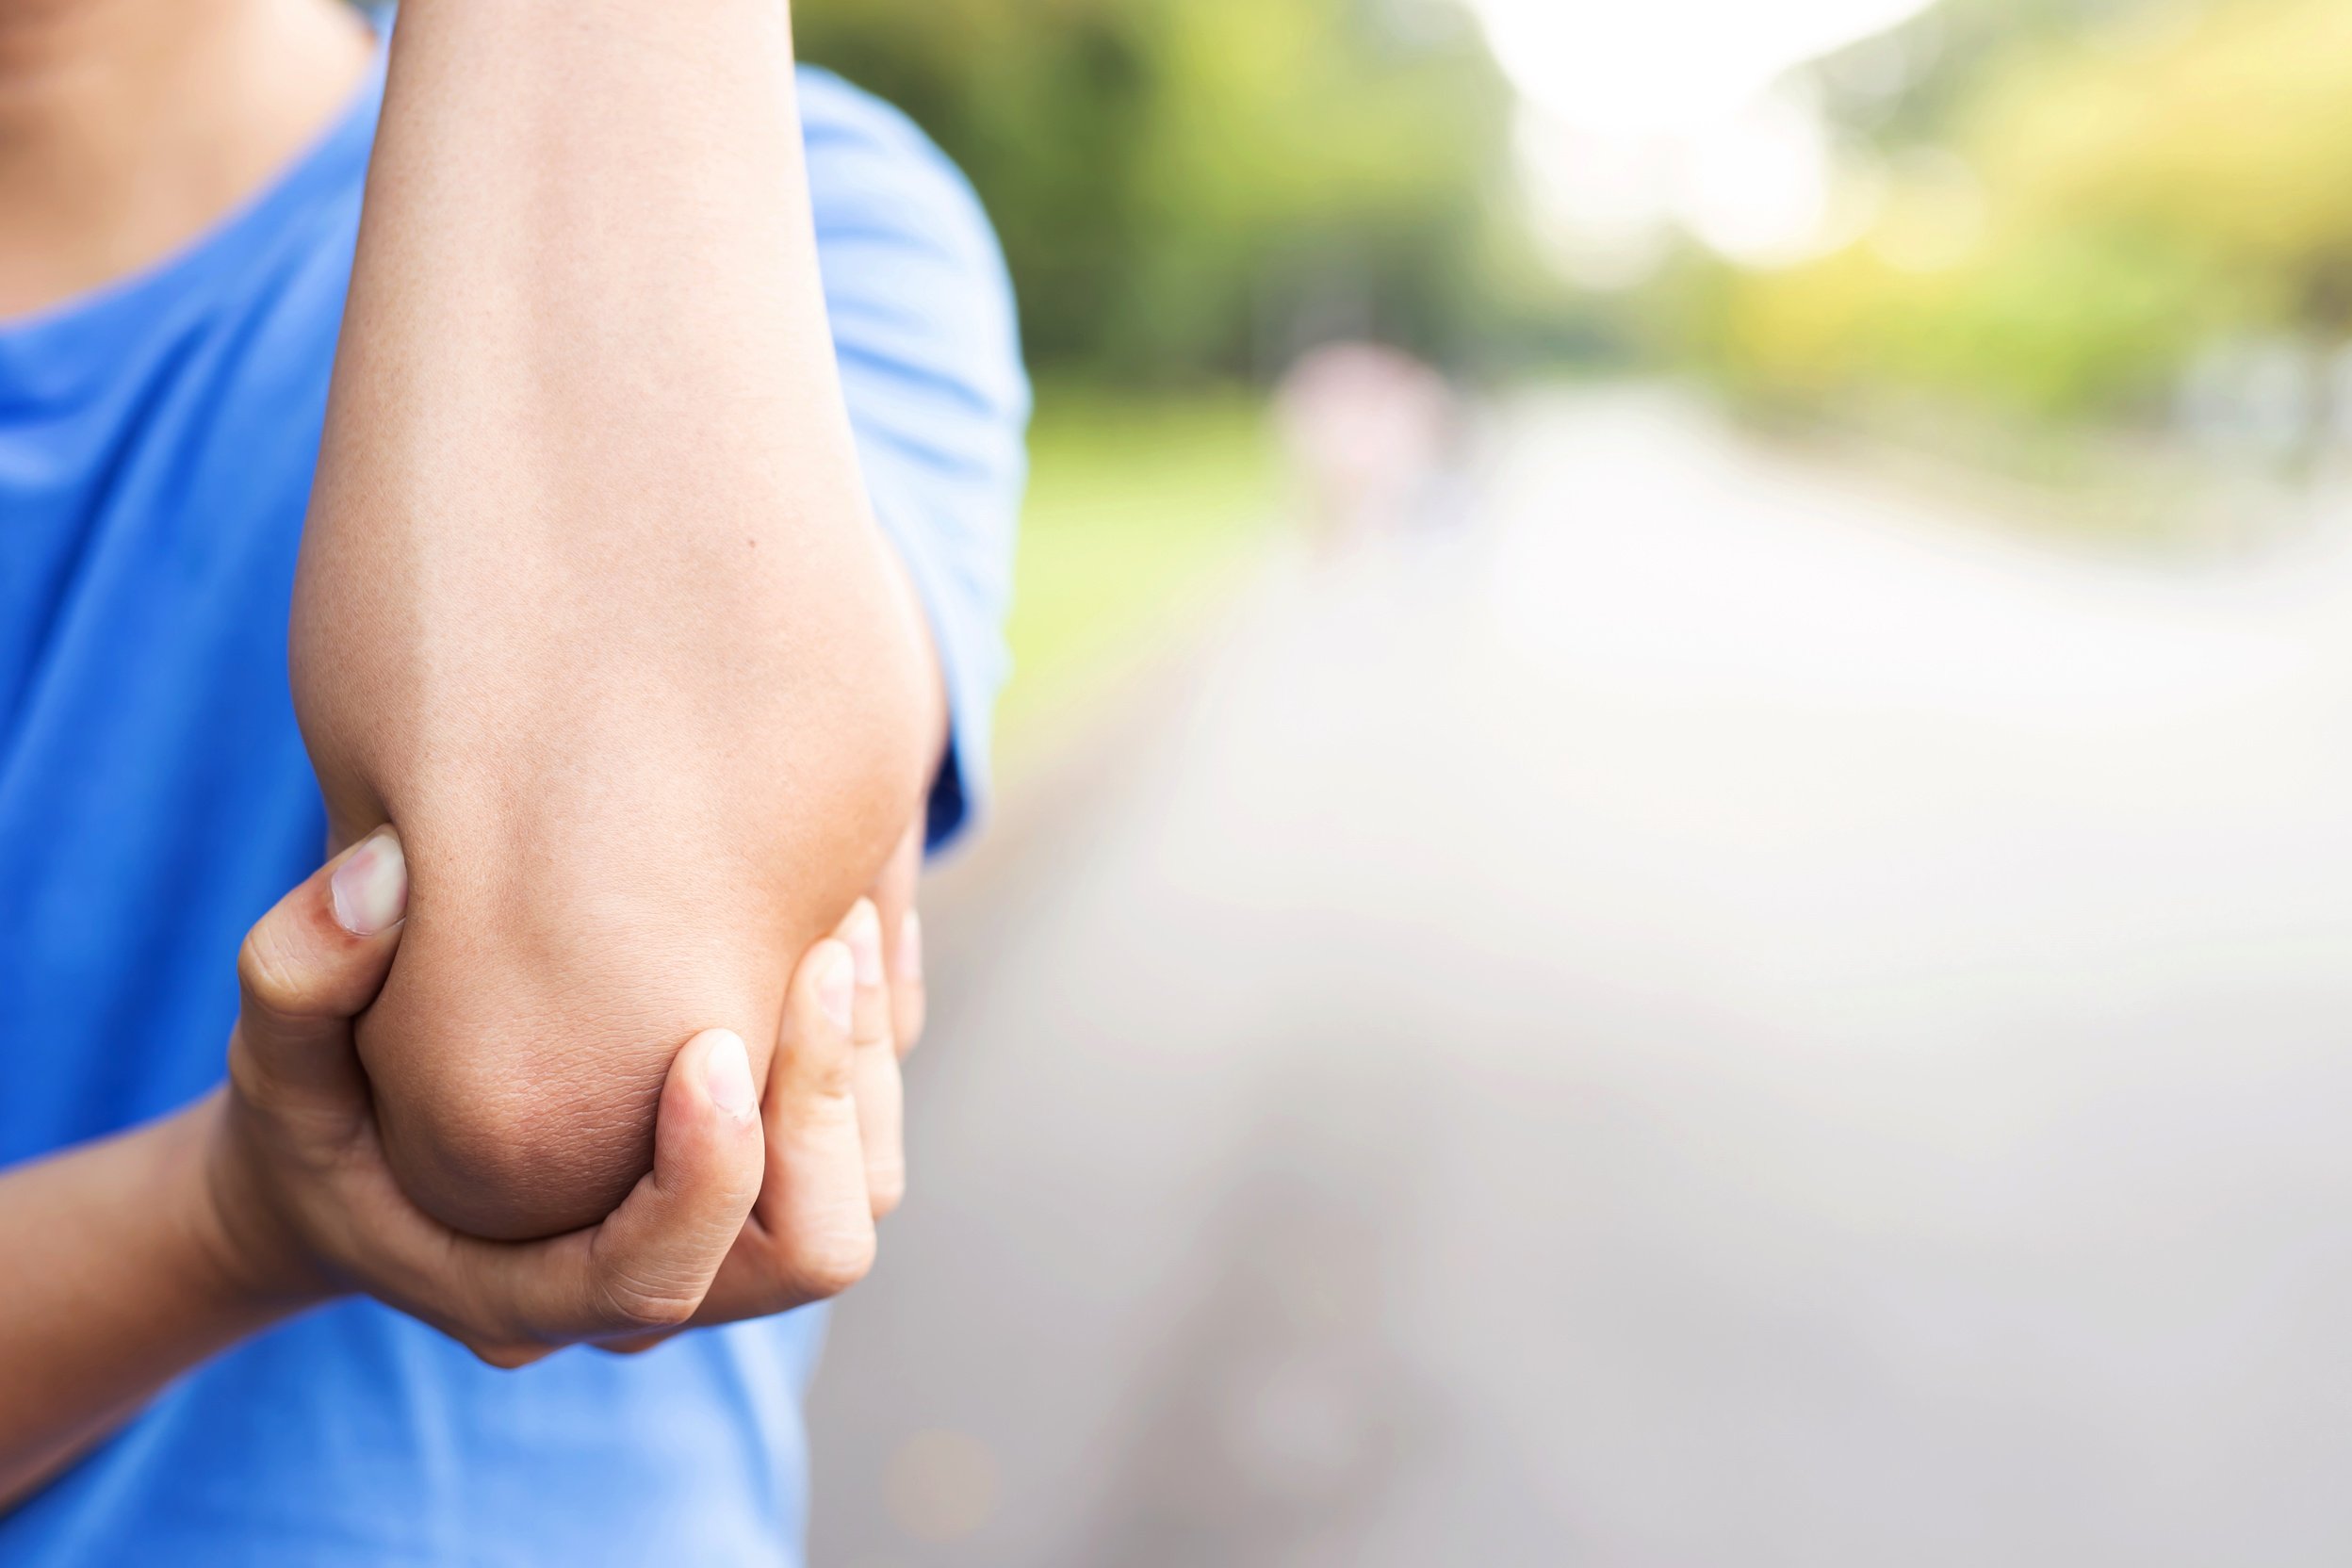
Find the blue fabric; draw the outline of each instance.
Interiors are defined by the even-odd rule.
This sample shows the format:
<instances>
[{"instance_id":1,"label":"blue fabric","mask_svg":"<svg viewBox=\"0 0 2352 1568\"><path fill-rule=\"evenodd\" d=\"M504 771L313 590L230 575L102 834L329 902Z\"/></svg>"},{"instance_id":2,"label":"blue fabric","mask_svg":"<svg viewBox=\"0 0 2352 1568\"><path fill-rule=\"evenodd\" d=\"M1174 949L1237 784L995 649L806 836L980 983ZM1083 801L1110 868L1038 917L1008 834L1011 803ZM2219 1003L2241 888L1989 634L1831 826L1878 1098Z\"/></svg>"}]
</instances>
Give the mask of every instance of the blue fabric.
<instances>
[{"instance_id":1,"label":"blue fabric","mask_svg":"<svg viewBox=\"0 0 2352 1568\"><path fill-rule=\"evenodd\" d=\"M256 202L165 266L55 311L0 327L0 1164L27 1158L172 1109L218 1081L234 1008L234 955L243 930L318 861L324 815L290 710L285 650L289 592L381 89L381 69L360 101L320 144ZM815 1312L681 1338L640 1359L571 1351L514 1375L492 1372L424 1327L364 1300L312 1313L196 1370L79 1466L0 1523L0 1564L768 1564L797 1560L807 1501L802 1398L824 1328ZM1007 585L1027 402L1005 278L991 232L963 180L902 117L822 73L803 72L800 90L825 290L852 419L874 501L923 594L948 672L956 741L931 808L935 838L951 833L978 800Z\"/></svg>"}]
</instances>

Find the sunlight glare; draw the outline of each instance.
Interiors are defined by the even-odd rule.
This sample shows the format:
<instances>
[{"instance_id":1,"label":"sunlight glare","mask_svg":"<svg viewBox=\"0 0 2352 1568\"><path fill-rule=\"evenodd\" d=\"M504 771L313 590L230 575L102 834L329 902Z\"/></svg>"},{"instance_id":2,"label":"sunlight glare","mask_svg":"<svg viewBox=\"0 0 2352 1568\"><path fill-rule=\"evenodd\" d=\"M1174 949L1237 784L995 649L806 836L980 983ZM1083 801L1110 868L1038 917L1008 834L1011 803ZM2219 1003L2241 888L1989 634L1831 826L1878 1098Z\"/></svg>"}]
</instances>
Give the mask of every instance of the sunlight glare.
<instances>
[{"instance_id":1,"label":"sunlight glare","mask_svg":"<svg viewBox=\"0 0 2352 1568\"><path fill-rule=\"evenodd\" d=\"M1588 132L1625 137L1677 134L1734 113L1790 67L1893 26L1924 9L1927 0L1642 0L1635 5L1597 0L1472 0L1499 62L1524 96L1556 119Z\"/></svg>"},{"instance_id":2,"label":"sunlight glare","mask_svg":"<svg viewBox=\"0 0 2352 1568\"><path fill-rule=\"evenodd\" d=\"M1859 228L1869 184L1843 166L1812 94L1783 79L1793 67L1895 26L1923 9L1928 0L1644 0L1632 6L1582 0L1472 0L1499 62L1523 96L1517 145L1523 179L1538 226L1562 268L1591 287L1621 287L1640 281L1666 252L1666 237L1676 225L1733 260L1756 266L1788 263L1851 237Z\"/></svg>"}]
</instances>

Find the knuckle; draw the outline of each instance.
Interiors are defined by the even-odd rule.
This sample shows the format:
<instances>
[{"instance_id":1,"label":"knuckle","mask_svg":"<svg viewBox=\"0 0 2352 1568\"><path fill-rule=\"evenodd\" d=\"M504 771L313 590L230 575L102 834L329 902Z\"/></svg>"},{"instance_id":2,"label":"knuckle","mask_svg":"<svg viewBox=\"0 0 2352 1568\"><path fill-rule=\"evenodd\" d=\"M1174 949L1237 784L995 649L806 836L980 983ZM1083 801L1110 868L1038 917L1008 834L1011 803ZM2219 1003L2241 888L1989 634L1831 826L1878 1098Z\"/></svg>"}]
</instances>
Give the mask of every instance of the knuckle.
<instances>
[{"instance_id":1,"label":"knuckle","mask_svg":"<svg viewBox=\"0 0 2352 1568\"><path fill-rule=\"evenodd\" d=\"M828 1054L823 1060L812 1064L811 1086L821 1102L837 1115L846 1108L854 1117L858 1057L854 1047Z\"/></svg>"},{"instance_id":2,"label":"knuckle","mask_svg":"<svg viewBox=\"0 0 2352 1568\"><path fill-rule=\"evenodd\" d=\"M626 1333L681 1327L693 1315L699 1303L698 1295L640 1279L625 1271L614 1271L598 1278L598 1311L612 1330Z\"/></svg>"},{"instance_id":3,"label":"knuckle","mask_svg":"<svg viewBox=\"0 0 2352 1568\"><path fill-rule=\"evenodd\" d=\"M545 1352L540 1348L502 1341L483 1340L464 1340L467 1349L485 1364L498 1370L511 1371L517 1370L538 1360Z\"/></svg>"},{"instance_id":4,"label":"knuckle","mask_svg":"<svg viewBox=\"0 0 2352 1568\"><path fill-rule=\"evenodd\" d=\"M841 1225L808 1240L795 1249L792 1261L793 1277L800 1289L809 1299L822 1299L840 1295L860 1282L870 1272L876 1258L876 1237L870 1223L862 1226Z\"/></svg>"},{"instance_id":5,"label":"knuckle","mask_svg":"<svg viewBox=\"0 0 2352 1568\"><path fill-rule=\"evenodd\" d=\"M813 1049L805 1042L794 1041L789 1048L788 1065L809 1102L808 1114L829 1125L836 1125L845 1111L854 1113L854 1091L858 1051L850 1041L840 1041L831 1049Z\"/></svg>"},{"instance_id":6,"label":"knuckle","mask_svg":"<svg viewBox=\"0 0 2352 1568\"><path fill-rule=\"evenodd\" d=\"M284 941L266 920L250 930L241 943L237 959L237 976L250 1004L272 1014L292 1015L302 1012L306 999L301 967Z\"/></svg>"},{"instance_id":7,"label":"knuckle","mask_svg":"<svg viewBox=\"0 0 2352 1568\"><path fill-rule=\"evenodd\" d=\"M868 1188L873 1216L877 1221L894 1212L904 1200L907 1189L904 1161L878 1159L868 1162Z\"/></svg>"},{"instance_id":8,"label":"knuckle","mask_svg":"<svg viewBox=\"0 0 2352 1568\"><path fill-rule=\"evenodd\" d=\"M273 1084L270 1075L247 1040L243 1028L232 1030L226 1060L226 1075L232 1093L240 1100L257 1106L266 1106L273 1090Z\"/></svg>"},{"instance_id":9,"label":"knuckle","mask_svg":"<svg viewBox=\"0 0 2352 1568\"><path fill-rule=\"evenodd\" d=\"M266 1056L253 1048L241 1027L232 1030L225 1066L225 1074L232 1100L272 1129L311 1134L318 1131L318 1123L304 1118L304 1099L297 1086L287 1082Z\"/></svg>"}]
</instances>

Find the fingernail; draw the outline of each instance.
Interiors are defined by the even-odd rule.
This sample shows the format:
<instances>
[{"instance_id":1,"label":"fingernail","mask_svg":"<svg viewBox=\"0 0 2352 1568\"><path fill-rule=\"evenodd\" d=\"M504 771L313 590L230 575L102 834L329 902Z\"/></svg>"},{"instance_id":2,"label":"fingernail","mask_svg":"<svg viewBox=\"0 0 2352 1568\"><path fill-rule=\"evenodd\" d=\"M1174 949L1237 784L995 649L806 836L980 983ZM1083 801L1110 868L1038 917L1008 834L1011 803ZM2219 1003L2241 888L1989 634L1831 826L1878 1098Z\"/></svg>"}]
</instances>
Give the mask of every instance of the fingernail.
<instances>
[{"instance_id":1,"label":"fingernail","mask_svg":"<svg viewBox=\"0 0 2352 1568\"><path fill-rule=\"evenodd\" d=\"M921 982L923 975L922 928L918 914L910 909L904 919L895 964L897 978L907 983Z\"/></svg>"},{"instance_id":2,"label":"fingernail","mask_svg":"<svg viewBox=\"0 0 2352 1568\"><path fill-rule=\"evenodd\" d=\"M860 899L853 910L844 935L854 958L856 983L861 988L879 986L883 977L883 961L879 918L874 906L869 900Z\"/></svg>"},{"instance_id":3,"label":"fingernail","mask_svg":"<svg viewBox=\"0 0 2352 1568\"><path fill-rule=\"evenodd\" d=\"M373 937L403 919L408 890L403 854L397 835L389 826L377 829L345 858L331 875L331 901L336 921L354 936Z\"/></svg>"},{"instance_id":4,"label":"fingernail","mask_svg":"<svg viewBox=\"0 0 2352 1568\"><path fill-rule=\"evenodd\" d=\"M821 958L816 982L817 998L820 1007L829 1021L845 1032L851 1023L855 960L841 942L823 943L829 951Z\"/></svg>"},{"instance_id":5,"label":"fingernail","mask_svg":"<svg viewBox=\"0 0 2352 1568\"><path fill-rule=\"evenodd\" d=\"M744 1041L732 1031L720 1030L710 1043L705 1058L704 1073L706 1089L712 1103L725 1114L739 1120L748 1120L757 1111L757 1098Z\"/></svg>"}]
</instances>

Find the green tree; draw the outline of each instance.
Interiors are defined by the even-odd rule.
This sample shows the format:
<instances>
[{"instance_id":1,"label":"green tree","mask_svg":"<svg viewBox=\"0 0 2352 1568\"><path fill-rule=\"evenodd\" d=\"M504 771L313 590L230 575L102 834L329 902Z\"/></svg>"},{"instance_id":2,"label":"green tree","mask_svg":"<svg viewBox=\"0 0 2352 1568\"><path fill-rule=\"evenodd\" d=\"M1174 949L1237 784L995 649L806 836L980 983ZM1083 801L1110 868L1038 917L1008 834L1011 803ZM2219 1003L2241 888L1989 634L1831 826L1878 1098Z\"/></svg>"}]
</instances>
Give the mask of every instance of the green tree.
<instances>
[{"instance_id":1,"label":"green tree","mask_svg":"<svg viewBox=\"0 0 2352 1568\"><path fill-rule=\"evenodd\" d=\"M1000 227L1021 296L1031 355L1040 366L1148 383L1270 370L1304 337L1334 331L1378 334L1443 355L1461 355L1491 333L1489 274L1508 250L1507 225L1499 221L1509 96L1468 18L1444 0L806 0L795 10L804 53L906 108L968 172Z\"/></svg>"},{"instance_id":2,"label":"green tree","mask_svg":"<svg viewBox=\"0 0 2352 1568\"><path fill-rule=\"evenodd\" d=\"M2315 342L2341 341L2352 329L2352 13L2337 0L2215 0L2197 8L2108 0L1961 0L1932 12L1894 41L1929 62L1898 104L1877 106L1838 82L1852 59L1825 64L1833 102L1888 160L1888 188L1875 225L1854 247L1804 268L1728 281L1716 316L1715 352L1735 379L1766 390L1833 396L1909 387L2036 417L2113 418L2161 406L2199 348L2222 335L2289 333ZM1968 235L1930 265L1903 237L1935 222L1957 172L1967 184Z\"/></svg>"}]
</instances>

